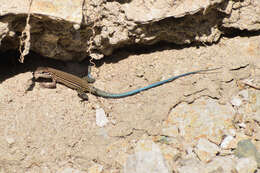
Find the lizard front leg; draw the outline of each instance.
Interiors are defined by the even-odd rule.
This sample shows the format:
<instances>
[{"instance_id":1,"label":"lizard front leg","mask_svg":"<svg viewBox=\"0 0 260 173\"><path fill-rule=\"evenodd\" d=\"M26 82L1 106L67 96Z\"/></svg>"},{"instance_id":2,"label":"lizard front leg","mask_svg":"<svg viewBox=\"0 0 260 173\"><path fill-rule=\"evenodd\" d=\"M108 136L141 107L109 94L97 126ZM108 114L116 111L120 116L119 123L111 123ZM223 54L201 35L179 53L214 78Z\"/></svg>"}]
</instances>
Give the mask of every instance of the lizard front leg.
<instances>
[{"instance_id":1,"label":"lizard front leg","mask_svg":"<svg viewBox=\"0 0 260 173\"><path fill-rule=\"evenodd\" d=\"M40 83L40 86L46 88L56 88L56 80L52 79L52 82L50 83Z\"/></svg>"},{"instance_id":2,"label":"lizard front leg","mask_svg":"<svg viewBox=\"0 0 260 173\"><path fill-rule=\"evenodd\" d=\"M40 83L40 86L46 88L56 88L56 80L54 79L53 78L50 74L46 73L43 73L45 72L41 69L35 72L34 73L33 75L36 80L40 78L50 79L53 81L50 83Z\"/></svg>"},{"instance_id":3,"label":"lizard front leg","mask_svg":"<svg viewBox=\"0 0 260 173\"><path fill-rule=\"evenodd\" d=\"M88 98L87 94L83 91L79 89L76 89L77 92L79 97L83 100L88 100Z\"/></svg>"}]
</instances>

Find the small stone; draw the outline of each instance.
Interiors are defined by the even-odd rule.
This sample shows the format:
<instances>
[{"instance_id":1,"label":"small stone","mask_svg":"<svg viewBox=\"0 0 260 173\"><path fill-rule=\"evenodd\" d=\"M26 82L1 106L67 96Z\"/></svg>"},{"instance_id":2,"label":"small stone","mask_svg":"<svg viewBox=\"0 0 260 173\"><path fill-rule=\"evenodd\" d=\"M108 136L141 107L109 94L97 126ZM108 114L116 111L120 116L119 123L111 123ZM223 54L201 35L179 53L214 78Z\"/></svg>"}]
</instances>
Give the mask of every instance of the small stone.
<instances>
[{"instance_id":1,"label":"small stone","mask_svg":"<svg viewBox=\"0 0 260 173\"><path fill-rule=\"evenodd\" d=\"M222 149L228 149L235 148L236 147L236 143L234 141L234 137L230 135L229 135L225 137L220 146Z\"/></svg>"},{"instance_id":2,"label":"small stone","mask_svg":"<svg viewBox=\"0 0 260 173\"><path fill-rule=\"evenodd\" d=\"M255 146L254 145L251 141L252 140L246 139L248 140L243 140L238 142L237 147L235 151L235 155L240 158L245 157L249 157L254 156L257 151Z\"/></svg>"},{"instance_id":3,"label":"small stone","mask_svg":"<svg viewBox=\"0 0 260 173\"><path fill-rule=\"evenodd\" d=\"M251 157L255 159L257 163L258 167L260 167L260 154L257 150L255 145L251 142L251 140L246 139L248 140L243 140L239 141L236 149L234 154L238 157L241 158L247 158Z\"/></svg>"},{"instance_id":4,"label":"small stone","mask_svg":"<svg viewBox=\"0 0 260 173\"><path fill-rule=\"evenodd\" d=\"M249 157L247 158L241 158L237 161L236 170L237 172L242 173L247 173L252 172L252 173L256 171L257 169L257 163L253 157Z\"/></svg>"},{"instance_id":5,"label":"small stone","mask_svg":"<svg viewBox=\"0 0 260 173\"><path fill-rule=\"evenodd\" d=\"M237 125L241 128L246 128L246 124L244 123L238 123Z\"/></svg>"},{"instance_id":6,"label":"small stone","mask_svg":"<svg viewBox=\"0 0 260 173\"><path fill-rule=\"evenodd\" d=\"M9 31L8 34L10 37L13 37L17 34L15 32L11 31Z\"/></svg>"},{"instance_id":7,"label":"small stone","mask_svg":"<svg viewBox=\"0 0 260 173\"><path fill-rule=\"evenodd\" d=\"M242 100L237 96L236 96L232 98L231 103L233 106L237 106L238 107L242 104Z\"/></svg>"},{"instance_id":8,"label":"small stone","mask_svg":"<svg viewBox=\"0 0 260 173\"><path fill-rule=\"evenodd\" d=\"M104 126L109 122L105 114L105 112L102 108L98 108L97 110L96 108L96 122L97 126L102 127Z\"/></svg>"},{"instance_id":9,"label":"small stone","mask_svg":"<svg viewBox=\"0 0 260 173\"><path fill-rule=\"evenodd\" d=\"M6 137L6 139L7 143L11 145L12 144L16 141L15 140L13 137Z\"/></svg>"},{"instance_id":10,"label":"small stone","mask_svg":"<svg viewBox=\"0 0 260 173\"><path fill-rule=\"evenodd\" d=\"M207 139L202 138L200 139L199 139L196 150L195 151L198 156L203 162L207 162L211 160L215 155L216 157L216 152L217 154L220 150L219 147L215 144L208 141Z\"/></svg>"}]
</instances>

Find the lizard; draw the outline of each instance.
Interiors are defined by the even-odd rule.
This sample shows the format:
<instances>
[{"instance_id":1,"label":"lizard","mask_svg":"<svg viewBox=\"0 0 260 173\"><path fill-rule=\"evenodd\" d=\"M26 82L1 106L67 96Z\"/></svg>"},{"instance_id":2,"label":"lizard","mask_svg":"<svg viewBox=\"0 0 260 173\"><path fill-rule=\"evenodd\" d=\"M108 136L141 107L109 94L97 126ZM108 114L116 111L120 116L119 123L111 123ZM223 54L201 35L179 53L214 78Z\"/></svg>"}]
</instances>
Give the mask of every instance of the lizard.
<instances>
[{"instance_id":1,"label":"lizard","mask_svg":"<svg viewBox=\"0 0 260 173\"><path fill-rule=\"evenodd\" d=\"M141 92L161 85L172 81L182 77L194 74L216 70L221 68L201 70L194 71L185 73L175 76L169 78L158 82L153 83L147 86L129 91L121 93L112 93L104 91L94 87L94 86L89 83L94 83L95 79L94 80L90 75L90 69L89 67L89 72L87 77L84 79L66 72L61 71L50 67L38 67L34 73L33 75L36 80L39 78L48 78L52 79L52 83L44 84L40 84L44 87L51 88L55 88L56 86L56 82L60 83L68 87L77 91L78 95L81 99L86 100L88 99L87 92L92 94L98 96L106 98L121 98L130 96Z\"/></svg>"}]
</instances>

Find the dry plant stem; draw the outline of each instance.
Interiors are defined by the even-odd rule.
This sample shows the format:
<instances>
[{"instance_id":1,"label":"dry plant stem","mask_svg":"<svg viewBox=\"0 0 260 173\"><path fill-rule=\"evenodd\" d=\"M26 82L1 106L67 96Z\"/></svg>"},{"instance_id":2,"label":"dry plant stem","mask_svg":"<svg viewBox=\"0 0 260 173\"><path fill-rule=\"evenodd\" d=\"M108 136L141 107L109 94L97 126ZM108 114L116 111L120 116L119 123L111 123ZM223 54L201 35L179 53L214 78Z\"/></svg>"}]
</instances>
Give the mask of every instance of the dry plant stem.
<instances>
[{"instance_id":1,"label":"dry plant stem","mask_svg":"<svg viewBox=\"0 0 260 173\"><path fill-rule=\"evenodd\" d=\"M30 24L29 24L31 12L31 8L33 0L28 0L30 1L29 6L28 15L26 20L26 24L25 28L22 33L20 39L20 43L19 50L21 54L19 60L22 64L24 61L24 56L25 56L29 53L30 47Z\"/></svg>"}]
</instances>

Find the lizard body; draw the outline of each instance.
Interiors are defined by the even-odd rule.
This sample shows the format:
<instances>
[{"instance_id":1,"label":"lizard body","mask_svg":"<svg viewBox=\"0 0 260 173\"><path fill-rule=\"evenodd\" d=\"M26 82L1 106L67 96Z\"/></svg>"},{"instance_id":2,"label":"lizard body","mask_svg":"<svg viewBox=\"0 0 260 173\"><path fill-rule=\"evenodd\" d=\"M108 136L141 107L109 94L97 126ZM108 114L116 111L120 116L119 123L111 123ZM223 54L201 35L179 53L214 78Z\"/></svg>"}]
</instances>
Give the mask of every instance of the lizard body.
<instances>
[{"instance_id":1,"label":"lizard body","mask_svg":"<svg viewBox=\"0 0 260 173\"><path fill-rule=\"evenodd\" d=\"M149 89L172 81L179 78L186 76L203 72L212 71L218 69L218 68L214 69L200 70L186 73L171 77L171 78L157 82L151 84L145 87L132 90L127 92L119 93L119 94L107 92L94 87L88 82L93 81L90 77L88 81L86 80L71 74L55 69L48 67L38 67L34 74L35 79L42 78L51 78L53 82L47 85L48 84L42 85L45 87L55 87L57 82L61 83L68 87L77 91L79 96L83 99L88 99L86 92L88 92L97 96L103 97L106 98L121 98L133 95Z\"/></svg>"}]
</instances>

